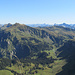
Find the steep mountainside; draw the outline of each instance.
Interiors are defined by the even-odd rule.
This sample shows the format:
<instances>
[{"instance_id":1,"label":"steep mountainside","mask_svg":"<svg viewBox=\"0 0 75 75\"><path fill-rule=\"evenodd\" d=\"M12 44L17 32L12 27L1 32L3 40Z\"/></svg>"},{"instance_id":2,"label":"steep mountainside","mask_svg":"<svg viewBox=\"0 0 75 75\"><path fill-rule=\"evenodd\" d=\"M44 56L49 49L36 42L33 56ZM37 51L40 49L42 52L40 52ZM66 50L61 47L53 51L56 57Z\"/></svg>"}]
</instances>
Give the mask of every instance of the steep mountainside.
<instances>
[{"instance_id":1,"label":"steep mountainside","mask_svg":"<svg viewBox=\"0 0 75 75\"><path fill-rule=\"evenodd\" d=\"M62 67L63 70L59 73L56 75L75 75L75 40L70 40L65 43L64 44L64 45L60 47L57 51L57 54L59 52L58 58L59 57L61 57L60 60L65 59L66 59L67 63L67 64Z\"/></svg>"},{"instance_id":2,"label":"steep mountainside","mask_svg":"<svg viewBox=\"0 0 75 75\"><path fill-rule=\"evenodd\" d=\"M55 38L52 38L52 35L51 35L47 32L46 31L33 28L30 27L25 25L16 23L17 24L15 24L8 28L4 30L1 30L0 33L1 37L0 35L0 54L1 52L0 56L3 57L13 58L12 57L13 55L17 55L17 57L21 58L25 58L27 56L32 55L37 52L37 53L41 51L42 50L51 50L53 48L52 45L55 41L55 39L56 39L58 38L53 39Z\"/></svg>"},{"instance_id":3,"label":"steep mountainside","mask_svg":"<svg viewBox=\"0 0 75 75\"><path fill-rule=\"evenodd\" d=\"M34 28L30 27L23 24L15 23L13 25L1 30L0 31L0 62L0 73L7 72L7 73L10 72L11 74L18 75L47 75L45 74L50 75L73 75L75 74L74 70L75 71L74 67L75 67L75 36L75 30L73 29L65 28L60 26L44 27L40 28L42 27ZM5 58L9 58L10 59L5 59ZM15 58L17 59L14 59Z\"/></svg>"},{"instance_id":4,"label":"steep mountainside","mask_svg":"<svg viewBox=\"0 0 75 75\"><path fill-rule=\"evenodd\" d=\"M6 57L11 58L15 55L19 58L25 58L27 56L33 56L38 54L36 53L38 53L45 50L52 50L54 46L57 47L64 43L64 41L70 39L74 39L75 32L74 30L66 29L62 27L54 27L39 29L30 27L22 24L17 23L9 27L4 30L1 30L0 33L1 37L0 35L0 54L1 52L0 56L2 57Z\"/></svg>"}]
</instances>

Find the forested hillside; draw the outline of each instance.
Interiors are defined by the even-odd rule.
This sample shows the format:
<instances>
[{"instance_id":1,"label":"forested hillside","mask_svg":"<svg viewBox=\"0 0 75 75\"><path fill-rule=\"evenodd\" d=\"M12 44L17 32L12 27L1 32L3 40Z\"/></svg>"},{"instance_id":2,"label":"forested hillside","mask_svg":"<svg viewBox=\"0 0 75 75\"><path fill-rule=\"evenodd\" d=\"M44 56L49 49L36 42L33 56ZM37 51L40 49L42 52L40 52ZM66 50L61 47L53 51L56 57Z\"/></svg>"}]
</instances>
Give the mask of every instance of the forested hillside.
<instances>
[{"instance_id":1,"label":"forested hillside","mask_svg":"<svg viewBox=\"0 0 75 75\"><path fill-rule=\"evenodd\" d=\"M1 73L6 72L7 74L8 75L8 73L11 73L11 75L47 75L45 74L50 75L74 75L74 67L71 66L75 66L74 62L75 46L75 31L74 29L66 28L65 28L61 26L44 27L40 27L34 28L27 26L23 24L16 23L6 28L1 29L0 32L0 58L1 56L0 63L0 69ZM69 71L70 73L67 72Z\"/></svg>"}]
</instances>

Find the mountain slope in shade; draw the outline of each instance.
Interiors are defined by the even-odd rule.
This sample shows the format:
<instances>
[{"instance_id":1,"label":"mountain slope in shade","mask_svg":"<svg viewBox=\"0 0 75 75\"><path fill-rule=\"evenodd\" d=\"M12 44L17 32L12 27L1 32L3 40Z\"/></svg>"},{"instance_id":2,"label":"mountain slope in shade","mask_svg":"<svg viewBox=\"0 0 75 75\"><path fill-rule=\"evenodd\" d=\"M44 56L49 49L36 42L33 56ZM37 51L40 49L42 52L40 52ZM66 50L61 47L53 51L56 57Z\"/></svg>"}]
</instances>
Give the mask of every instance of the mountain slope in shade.
<instances>
[{"instance_id":1,"label":"mountain slope in shade","mask_svg":"<svg viewBox=\"0 0 75 75\"><path fill-rule=\"evenodd\" d=\"M60 47L57 51L61 53L57 56L62 58L59 60L66 59L67 63L67 64L62 67L63 70L59 73L56 75L75 75L75 41L73 40L69 40L69 41L65 43L62 47Z\"/></svg>"}]
</instances>

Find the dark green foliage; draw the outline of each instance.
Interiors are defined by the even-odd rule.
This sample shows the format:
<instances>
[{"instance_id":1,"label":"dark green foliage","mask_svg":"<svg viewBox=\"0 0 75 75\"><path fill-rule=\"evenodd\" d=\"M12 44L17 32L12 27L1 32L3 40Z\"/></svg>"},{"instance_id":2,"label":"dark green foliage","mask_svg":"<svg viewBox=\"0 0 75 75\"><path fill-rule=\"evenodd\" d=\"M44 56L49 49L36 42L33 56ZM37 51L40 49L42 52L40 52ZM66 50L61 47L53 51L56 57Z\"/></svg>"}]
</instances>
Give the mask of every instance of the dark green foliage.
<instances>
[{"instance_id":1,"label":"dark green foliage","mask_svg":"<svg viewBox=\"0 0 75 75\"><path fill-rule=\"evenodd\" d=\"M30 41L34 40L36 43L42 42L40 40L33 38L29 38Z\"/></svg>"},{"instance_id":2,"label":"dark green foliage","mask_svg":"<svg viewBox=\"0 0 75 75\"><path fill-rule=\"evenodd\" d=\"M53 63L55 59L51 58L53 57L48 58L47 59L45 55L47 55L47 54L46 52L44 56L44 51L41 56L42 57L37 56L40 58L32 59L28 58L19 60L25 64L25 66L30 64L27 63L34 63L35 65L42 64L43 65ZM39 54L38 53L38 55L39 55Z\"/></svg>"},{"instance_id":3,"label":"dark green foliage","mask_svg":"<svg viewBox=\"0 0 75 75\"><path fill-rule=\"evenodd\" d=\"M64 45L60 48L57 51L61 52L60 54L58 55L58 57L62 57L62 58L70 58L73 55L75 54L75 41L72 40L67 41L66 43L64 43ZM62 51L62 52L61 51Z\"/></svg>"},{"instance_id":4,"label":"dark green foliage","mask_svg":"<svg viewBox=\"0 0 75 75\"><path fill-rule=\"evenodd\" d=\"M11 63L13 63L13 65L17 63L16 60L18 59L15 59L11 60Z\"/></svg>"},{"instance_id":5,"label":"dark green foliage","mask_svg":"<svg viewBox=\"0 0 75 75\"><path fill-rule=\"evenodd\" d=\"M45 58L43 59L47 58L48 54L45 52L41 52L43 53L38 53L37 57L38 55L38 58Z\"/></svg>"},{"instance_id":6,"label":"dark green foliage","mask_svg":"<svg viewBox=\"0 0 75 75\"><path fill-rule=\"evenodd\" d=\"M6 40L8 37L9 36L11 35L10 32L6 32L3 30L1 31L0 32L0 47L4 49L5 48L7 48L7 44L8 44Z\"/></svg>"},{"instance_id":7,"label":"dark green foliage","mask_svg":"<svg viewBox=\"0 0 75 75\"><path fill-rule=\"evenodd\" d=\"M7 59L3 59L5 58L1 59L0 60L0 70L5 69L6 66L10 66L11 64L11 60Z\"/></svg>"},{"instance_id":8,"label":"dark green foliage","mask_svg":"<svg viewBox=\"0 0 75 75\"><path fill-rule=\"evenodd\" d=\"M62 67L64 69L59 73L56 75L75 75L75 41L74 40L70 40L66 42L62 47L57 50L58 52L62 52L58 55L58 57L62 57L62 59L66 59L67 63L67 64Z\"/></svg>"},{"instance_id":9,"label":"dark green foliage","mask_svg":"<svg viewBox=\"0 0 75 75\"><path fill-rule=\"evenodd\" d=\"M15 37L14 37L12 42L15 47L18 42L19 44L19 40Z\"/></svg>"},{"instance_id":10,"label":"dark green foliage","mask_svg":"<svg viewBox=\"0 0 75 75\"><path fill-rule=\"evenodd\" d=\"M27 45L23 45L25 44L21 45L21 44L17 46L19 47L16 48L16 51L17 49L16 54L18 58L24 58L29 55L30 55L30 50Z\"/></svg>"}]
</instances>

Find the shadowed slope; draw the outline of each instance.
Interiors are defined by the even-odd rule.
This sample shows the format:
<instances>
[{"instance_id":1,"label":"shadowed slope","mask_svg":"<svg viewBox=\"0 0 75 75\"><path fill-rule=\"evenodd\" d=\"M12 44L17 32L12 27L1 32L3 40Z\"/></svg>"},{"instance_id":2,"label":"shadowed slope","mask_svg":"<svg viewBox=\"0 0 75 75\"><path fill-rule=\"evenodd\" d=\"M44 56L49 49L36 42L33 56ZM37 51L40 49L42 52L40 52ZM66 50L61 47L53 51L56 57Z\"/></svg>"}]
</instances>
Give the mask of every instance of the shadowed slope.
<instances>
[{"instance_id":1,"label":"shadowed slope","mask_svg":"<svg viewBox=\"0 0 75 75\"><path fill-rule=\"evenodd\" d=\"M62 67L63 70L59 73L56 75L75 75L75 41L71 40L67 42L66 42L63 46L56 51L60 52L61 53L57 56L59 57L63 57L60 59L66 59L67 63L67 64Z\"/></svg>"}]
</instances>

